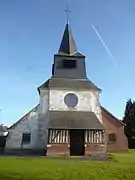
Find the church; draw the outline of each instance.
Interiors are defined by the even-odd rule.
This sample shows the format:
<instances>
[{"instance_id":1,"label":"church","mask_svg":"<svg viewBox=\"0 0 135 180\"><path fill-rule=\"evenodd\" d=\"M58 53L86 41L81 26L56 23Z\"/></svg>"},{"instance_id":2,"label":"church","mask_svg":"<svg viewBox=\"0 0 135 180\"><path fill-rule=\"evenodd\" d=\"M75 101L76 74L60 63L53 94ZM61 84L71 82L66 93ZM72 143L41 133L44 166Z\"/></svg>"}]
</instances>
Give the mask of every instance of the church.
<instances>
[{"instance_id":1,"label":"church","mask_svg":"<svg viewBox=\"0 0 135 180\"><path fill-rule=\"evenodd\" d=\"M33 154L49 156L88 156L100 154L105 154L108 152L118 152L128 150L128 145L126 137L124 134L124 124L105 108L100 103L100 97L101 89L88 79L86 71L85 56L77 50L76 44L74 39L72 33L69 23L67 22L63 35L58 52L54 56L54 60L52 66L52 76L37 89L39 94L39 104L31 110L25 115L10 127L8 129L8 135L6 140L5 153L10 154Z\"/></svg>"}]
</instances>

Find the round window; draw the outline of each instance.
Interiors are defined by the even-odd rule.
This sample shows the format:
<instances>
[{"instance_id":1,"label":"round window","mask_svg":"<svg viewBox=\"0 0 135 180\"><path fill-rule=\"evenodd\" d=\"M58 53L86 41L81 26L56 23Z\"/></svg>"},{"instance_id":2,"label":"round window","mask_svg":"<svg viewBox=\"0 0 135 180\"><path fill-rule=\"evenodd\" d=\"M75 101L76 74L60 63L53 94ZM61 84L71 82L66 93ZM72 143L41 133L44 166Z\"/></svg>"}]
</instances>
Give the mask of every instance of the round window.
<instances>
[{"instance_id":1,"label":"round window","mask_svg":"<svg viewBox=\"0 0 135 180\"><path fill-rule=\"evenodd\" d=\"M72 93L68 93L64 98L64 100L65 104L69 107L75 107L77 105L78 101L78 96L77 98L76 94Z\"/></svg>"}]
</instances>

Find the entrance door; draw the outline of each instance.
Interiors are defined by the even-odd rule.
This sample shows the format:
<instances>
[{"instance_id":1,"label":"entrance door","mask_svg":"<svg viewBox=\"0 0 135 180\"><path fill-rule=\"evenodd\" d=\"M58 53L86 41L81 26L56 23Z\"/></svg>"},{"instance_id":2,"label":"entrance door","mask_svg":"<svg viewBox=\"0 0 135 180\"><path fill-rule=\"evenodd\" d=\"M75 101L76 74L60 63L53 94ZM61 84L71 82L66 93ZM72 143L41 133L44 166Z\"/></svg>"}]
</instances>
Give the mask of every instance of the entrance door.
<instances>
[{"instance_id":1,"label":"entrance door","mask_svg":"<svg viewBox=\"0 0 135 180\"><path fill-rule=\"evenodd\" d=\"M84 141L85 143L84 139L85 141L84 134L84 130L70 130L70 155L73 156L82 156L85 154Z\"/></svg>"}]
</instances>

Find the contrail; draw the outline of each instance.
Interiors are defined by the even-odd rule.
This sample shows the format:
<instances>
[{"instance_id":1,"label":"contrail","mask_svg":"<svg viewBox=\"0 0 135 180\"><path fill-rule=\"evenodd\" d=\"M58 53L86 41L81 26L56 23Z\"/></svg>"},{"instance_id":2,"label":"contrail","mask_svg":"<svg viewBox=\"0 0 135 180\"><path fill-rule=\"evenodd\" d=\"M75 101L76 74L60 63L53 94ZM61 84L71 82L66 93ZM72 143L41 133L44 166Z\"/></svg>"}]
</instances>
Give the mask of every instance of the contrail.
<instances>
[{"instance_id":1,"label":"contrail","mask_svg":"<svg viewBox=\"0 0 135 180\"><path fill-rule=\"evenodd\" d=\"M94 30L99 39L104 47L106 51L110 57L112 61L116 68L118 67L118 65L115 60L109 49L102 38L98 31L94 25L92 25L92 27Z\"/></svg>"}]
</instances>

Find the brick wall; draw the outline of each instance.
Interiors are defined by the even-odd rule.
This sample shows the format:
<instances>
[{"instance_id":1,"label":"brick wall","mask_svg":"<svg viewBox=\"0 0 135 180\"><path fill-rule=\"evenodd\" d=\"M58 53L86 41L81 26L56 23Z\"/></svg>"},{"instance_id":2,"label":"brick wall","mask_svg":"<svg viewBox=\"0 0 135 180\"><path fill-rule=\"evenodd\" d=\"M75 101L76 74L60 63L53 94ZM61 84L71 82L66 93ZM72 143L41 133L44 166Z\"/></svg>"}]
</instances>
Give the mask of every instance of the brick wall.
<instances>
[{"instance_id":1,"label":"brick wall","mask_svg":"<svg viewBox=\"0 0 135 180\"><path fill-rule=\"evenodd\" d=\"M66 156L71 154L69 154L70 152L70 148L69 150L68 144L50 144L52 145L47 145L47 156Z\"/></svg>"},{"instance_id":2,"label":"brick wall","mask_svg":"<svg viewBox=\"0 0 135 180\"><path fill-rule=\"evenodd\" d=\"M104 154L106 153L106 148L105 144L88 144L85 148L85 155L91 155Z\"/></svg>"},{"instance_id":3,"label":"brick wall","mask_svg":"<svg viewBox=\"0 0 135 180\"><path fill-rule=\"evenodd\" d=\"M115 152L128 150L128 144L127 139L124 133L124 126L116 119L104 110L102 108L102 116L103 126L105 127L106 131L105 130L106 134L106 143L107 147L106 147L108 152ZM116 136L116 142L110 143L109 144L108 138L108 134L115 134Z\"/></svg>"},{"instance_id":4,"label":"brick wall","mask_svg":"<svg viewBox=\"0 0 135 180\"><path fill-rule=\"evenodd\" d=\"M47 150L47 156L69 156L70 154L70 147L66 144L50 144L52 145L48 145ZM105 144L88 144L90 145L86 145L85 148L85 153L86 157L88 155L90 155L105 154L106 152L106 148Z\"/></svg>"}]
</instances>

